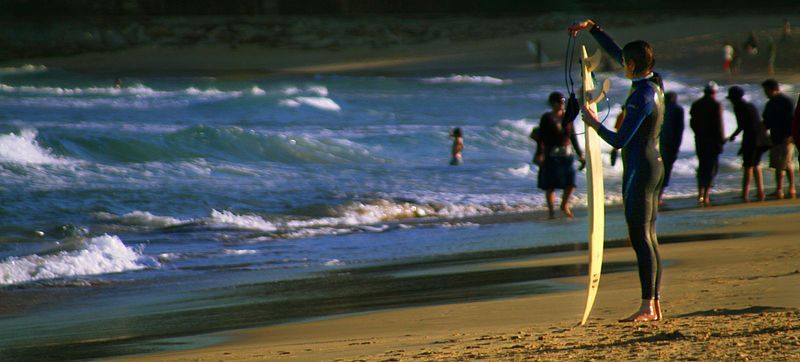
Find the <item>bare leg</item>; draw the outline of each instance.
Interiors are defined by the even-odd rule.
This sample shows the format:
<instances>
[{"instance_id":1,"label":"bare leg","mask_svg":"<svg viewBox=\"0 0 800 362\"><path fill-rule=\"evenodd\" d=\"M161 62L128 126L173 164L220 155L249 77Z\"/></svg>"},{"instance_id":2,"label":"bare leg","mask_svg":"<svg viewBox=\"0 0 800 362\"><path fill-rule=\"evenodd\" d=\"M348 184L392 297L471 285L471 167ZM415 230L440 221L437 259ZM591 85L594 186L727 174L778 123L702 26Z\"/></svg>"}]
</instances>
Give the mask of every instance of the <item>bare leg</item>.
<instances>
[{"instance_id":1,"label":"bare leg","mask_svg":"<svg viewBox=\"0 0 800 362\"><path fill-rule=\"evenodd\" d=\"M564 189L562 196L561 209L567 217L572 218L573 216L569 207L569 201L573 192L574 192L575 187L573 186L569 186Z\"/></svg>"},{"instance_id":2,"label":"bare leg","mask_svg":"<svg viewBox=\"0 0 800 362\"><path fill-rule=\"evenodd\" d=\"M704 203L704 187L700 186L698 186L698 203L701 207Z\"/></svg>"},{"instance_id":3,"label":"bare leg","mask_svg":"<svg viewBox=\"0 0 800 362\"><path fill-rule=\"evenodd\" d=\"M783 199L783 170L776 170L775 175L776 182L776 186L775 197L778 199Z\"/></svg>"},{"instance_id":4,"label":"bare leg","mask_svg":"<svg viewBox=\"0 0 800 362\"><path fill-rule=\"evenodd\" d=\"M663 320L663 317L661 308L660 299L655 299L654 302L655 311L656 315L656 320L659 321Z\"/></svg>"},{"instance_id":5,"label":"bare leg","mask_svg":"<svg viewBox=\"0 0 800 362\"><path fill-rule=\"evenodd\" d=\"M765 199L765 194L763 180L762 171L760 167L761 166L755 166L753 171L756 184L758 192L758 200L760 201L764 201Z\"/></svg>"},{"instance_id":6,"label":"bare leg","mask_svg":"<svg viewBox=\"0 0 800 362\"><path fill-rule=\"evenodd\" d=\"M554 190L550 189L546 191L546 200L550 219L554 219L555 218L554 209Z\"/></svg>"},{"instance_id":7,"label":"bare leg","mask_svg":"<svg viewBox=\"0 0 800 362\"><path fill-rule=\"evenodd\" d=\"M752 175L753 171L753 167L747 167L743 169L742 190L742 198L743 202L749 202L749 192L750 182Z\"/></svg>"},{"instance_id":8,"label":"bare leg","mask_svg":"<svg viewBox=\"0 0 800 362\"><path fill-rule=\"evenodd\" d=\"M656 311L654 299L643 299L639 310L630 316L624 319L620 320L620 322L645 322L654 321L658 320L658 315Z\"/></svg>"},{"instance_id":9,"label":"bare leg","mask_svg":"<svg viewBox=\"0 0 800 362\"><path fill-rule=\"evenodd\" d=\"M704 189L704 196L703 194L704 202L703 206L710 206L710 200L709 196L711 188L710 186L705 188Z\"/></svg>"},{"instance_id":10,"label":"bare leg","mask_svg":"<svg viewBox=\"0 0 800 362\"><path fill-rule=\"evenodd\" d=\"M796 192L794 184L794 171L791 164L787 170L788 178L788 191L789 195L792 199L796 198Z\"/></svg>"}]
</instances>

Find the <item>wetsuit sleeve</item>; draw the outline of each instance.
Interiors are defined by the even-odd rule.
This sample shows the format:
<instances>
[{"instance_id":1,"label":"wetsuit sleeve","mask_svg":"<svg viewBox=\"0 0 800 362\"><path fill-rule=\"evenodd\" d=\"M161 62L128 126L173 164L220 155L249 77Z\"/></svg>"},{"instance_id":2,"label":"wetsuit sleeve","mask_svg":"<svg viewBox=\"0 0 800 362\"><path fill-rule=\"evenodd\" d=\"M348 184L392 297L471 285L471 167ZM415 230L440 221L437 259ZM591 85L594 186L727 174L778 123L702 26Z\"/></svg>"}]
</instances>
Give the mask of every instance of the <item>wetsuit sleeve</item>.
<instances>
[{"instance_id":1,"label":"wetsuit sleeve","mask_svg":"<svg viewBox=\"0 0 800 362\"><path fill-rule=\"evenodd\" d=\"M634 92L629 99L626 106L625 115L621 128L618 132L614 132L601 125L597 130L599 136L610 145L615 148L622 148L628 144L636 133L643 121L653 110L653 102L654 92L650 87L644 89L640 89Z\"/></svg>"},{"instance_id":2,"label":"wetsuit sleeve","mask_svg":"<svg viewBox=\"0 0 800 362\"><path fill-rule=\"evenodd\" d=\"M606 53L620 65L622 65L622 48L598 25L596 25L590 29L590 33L598 43L606 52Z\"/></svg>"}]
</instances>

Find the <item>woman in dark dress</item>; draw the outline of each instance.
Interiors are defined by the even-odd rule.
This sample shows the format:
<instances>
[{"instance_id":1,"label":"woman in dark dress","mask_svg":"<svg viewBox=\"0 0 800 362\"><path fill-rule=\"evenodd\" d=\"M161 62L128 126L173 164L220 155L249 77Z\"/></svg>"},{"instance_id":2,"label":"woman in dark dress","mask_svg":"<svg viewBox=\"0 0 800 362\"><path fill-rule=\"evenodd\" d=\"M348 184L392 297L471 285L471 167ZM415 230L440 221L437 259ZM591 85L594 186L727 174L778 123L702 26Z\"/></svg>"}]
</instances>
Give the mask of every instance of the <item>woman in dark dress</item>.
<instances>
[{"instance_id":1,"label":"woman in dark dress","mask_svg":"<svg viewBox=\"0 0 800 362\"><path fill-rule=\"evenodd\" d=\"M576 171L574 166L575 154L579 155L581 162L583 162L583 155L577 140L573 123L564 121L565 107L565 98L560 92L552 92L547 100L552 109L542 115L537 134L530 135L537 141L537 150L534 162L539 165L538 188L545 190L549 215L551 219L555 217L554 206L555 189L563 189L561 209L567 217L573 217L569 205L569 200L575 188L575 177Z\"/></svg>"}]
</instances>

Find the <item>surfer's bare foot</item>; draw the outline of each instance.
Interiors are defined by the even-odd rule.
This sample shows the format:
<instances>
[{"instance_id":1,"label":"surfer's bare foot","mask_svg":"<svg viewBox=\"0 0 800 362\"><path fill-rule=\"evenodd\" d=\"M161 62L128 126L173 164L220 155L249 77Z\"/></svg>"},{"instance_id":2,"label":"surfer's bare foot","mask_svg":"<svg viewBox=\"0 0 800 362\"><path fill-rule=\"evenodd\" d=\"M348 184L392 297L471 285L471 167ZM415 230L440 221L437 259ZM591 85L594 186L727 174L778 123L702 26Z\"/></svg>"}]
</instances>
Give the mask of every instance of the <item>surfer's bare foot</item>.
<instances>
[{"instance_id":1,"label":"surfer's bare foot","mask_svg":"<svg viewBox=\"0 0 800 362\"><path fill-rule=\"evenodd\" d=\"M764 201L766 198L766 196L764 192L759 192L757 198L758 196L758 201Z\"/></svg>"},{"instance_id":2,"label":"surfer's bare foot","mask_svg":"<svg viewBox=\"0 0 800 362\"><path fill-rule=\"evenodd\" d=\"M660 321L663 320L663 317L661 309L660 300L656 299L655 301L654 299L654 304L656 317L656 321Z\"/></svg>"},{"instance_id":3,"label":"surfer's bare foot","mask_svg":"<svg viewBox=\"0 0 800 362\"><path fill-rule=\"evenodd\" d=\"M639 310L630 316L624 319L619 320L619 322L646 322L655 321L659 320L658 315L655 309L654 300L642 300L642 304Z\"/></svg>"},{"instance_id":4,"label":"surfer's bare foot","mask_svg":"<svg viewBox=\"0 0 800 362\"><path fill-rule=\"evenodd\" d=\"M548 218L551 219L555 219L555 214L553 210L548 210Z\"/></svg>"},{"instance_id":5,"label":"surfer's bare foot","mask_svg":"<svg viewBox=\"0 0 800 362\"><path fill-rule=\"evenodd\" d=\"M776 191L775 191L774 195L776 198L777 199L783 199L784 197L783 191L782 190L778 190Z\"/></svg>"},{"instance_id":6,"label":"surfer's bare foot","mask_svg":"<svg viewBox=\"0 0 800 362\"><path fill-rule=\"evenodd\" d=\"M569 218L573 218L574 216L573 214L567 205L563 205L562 204L561 209L565 215Z\"/></svg>"},{"instance_id":7,"label":"surfer's bare foot","mask_svg":"<svg viewBox=\"0 0 800 362\"><path fill-rule=\"evenodd\" d=\"M789 193L789 198L794 199L796 199L797 195L795 190L794 188L790 188Z\"/></svg>"}]
</instances>

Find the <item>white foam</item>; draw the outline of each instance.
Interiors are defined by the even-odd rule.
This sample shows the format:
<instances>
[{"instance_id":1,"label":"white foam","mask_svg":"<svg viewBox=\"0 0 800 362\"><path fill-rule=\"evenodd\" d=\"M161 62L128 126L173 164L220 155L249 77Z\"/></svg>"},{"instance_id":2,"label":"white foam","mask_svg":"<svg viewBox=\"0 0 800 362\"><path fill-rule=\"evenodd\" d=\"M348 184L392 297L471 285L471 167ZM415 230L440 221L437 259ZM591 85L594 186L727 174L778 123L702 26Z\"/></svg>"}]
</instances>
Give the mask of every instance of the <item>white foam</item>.
<instances>
[{"instance_id":1,"label":"white foam","mask_svg":"<svg viewBox=\"0 0 800 362\"><path fill-rule=\"evenodd\" d=\"M530 174L531 168L530 164L523 164L523 165L513 168L508 168L508 172L512 175L516 177L526 177Z\"/></svg>"},{"instance_id":2,"label":"white foam","mask_svg":"<svg viewBox=\"0 0 800 362\"><path fill-rule=\"evenodd\" d=\"M265 231L269 232L278 230L275 224L265 220L259 216L255 215L238 215L226 210L221 211L213 210L209 221L212 225L216 225L228 227L232 227L245 230Z\"/></svg>"},{"instance_id":3,"label":"white foam","mask_svg":"<svg viewBox=\"0 0 800 362\"><path fill-rule=\"evenodd\" d=\"M222 252L226 255L251 255L256 254L259 252L256 250L250 250L246 249L242 250L228 249L226 249Z\"/></svg>"},{"instance_id":4,"label":"white foam","mask_svg":"<svg viewBox=\"0 0 800 362\"><path fill-rule=\"evenodd\" d=\"M227 91L229 92L219 90L215 88L211 88L203 90L199 89L195 87L190 87L185 90L185 92L190 95L209 96L241 96L243 92L239 91Z\"/></svg>"},{"instance_id":5,"label":"white foam","mask_svg":"<svg viewBox=\"0 0 800 362\"><path fill-rule=\"evenodd\" d=\"M161 266L158 262L125 245L116 235L102 235L83 242L80 249L72 251L63 251L42 256L36 254L20 257L10 257L0 262L0 285L10 285L45 279L114 273L149 268L155 268Z\"/></svg>"},{"instance_id":6,"label":"white foam","mask_svg":"<svg viewBox=\"0 0 800 362\"><path fill-rule=\"evenodd\" d=\"M297 103L302 104L316 108L322 110L329 111L333 111L337 112L341 110L341 107L335 102L332 99L324 97L298 97L294 99Z\"/></svg>"},{"instance_id":7,"label":"white foam","mask_svg":"<svg viewBox=\"0 0 800 362\"><path fill-rule=\"evenodd\" d=\"M265 95L266 93L265 91L257 86L253 86L250 90L250 93L253 95L258 96Z\"/></svg>"},{"instance_id":8,"label":"white foam","mask_svg":"<svg viewBox=\"0 0 800 362\"><path fill-rule=\"evenodd\" d=\"M507 80L486 76L462 75L454 74L448 77L440 77L426 78L421 81L428 83L438 84L445 83L456 83L487 84L497 85L510 84L512 80Z\"/></svg>"},{"instance_id":9,"label":"white foam","mask_svg":"<svg viewBox=\"0 0 800 362\"><path fill-rule=\"evenodd\" d=\"M0 67L0 74L12 74L31 73L35 73L44 72L48 70L47 66L41 65L26 64L18 67Z\"/></svg>"},{"instance_id":10,"label":"white foam","mask_svg":"<svg viewBox=\"0 0 800 362\"><path fill-rule=\"evenodd\" d=\"M324 266L338 266L345 265L345 263L337 259L333 259L326 261L324 264Z\"/></svg>"},{"instance_id":11,"label":"white foam","mask_svg":"<svg viewBox=\"0 0 800 362\"><path fill-rule=\"evenodd\" d=\"M285 99L287 100L283 100L279 101L279 105L289 107L295 108L301 106L301 105L298 101L291 99Z\"/></svg>"},{"instance_id":12,"label":"white foam","mask_svg":"<svg viewBox=\"0 0 800 362\"><path fill-rule=\"evenodd\" d=\"M149 227L166 227L188 223L186 221L166 216L158 216L146 211L139 211L137 210L120 216L116 216L112 214L104 213L100 213L96 214L99 219L113 221L128 225L144 226Z\"/></svg>"},{"instance_id":13,"label":"white foam","mask_svg":"<svg viewBox=\"0 0 800 362\"><path fill-rule=\"evenodd\" d=\"M282 89L282 93L286 95L294 95L299 93L300 91L300 89L296 87L292 86L290 86Z\"/></svg>"},{"instance_id":14,"label":"white foam","mask_svg":"<svg viewBox=\"0 0 800 362\"><path fill-rule=\"evenodd\" d=\"M327 97L329 94L327 87L323 86L311 86L306 89L309 93L313 93L321 97Z\"/></svg>"},{"instance_id":15,"label":"white foam","mask_svg":"<svg viewBox=\"0 0 800 362\"><path fill-rule=\"evenodd\" d=\"M24 129L18 134L13 133L0 135L0 162L7 162L21 164L34 164L38 165L45 164L61 164L68 163L68 160L60 158L52 154L51 150L40 146L36 140L37 132L35 129Z\"/></svg>"}]
</instances>

